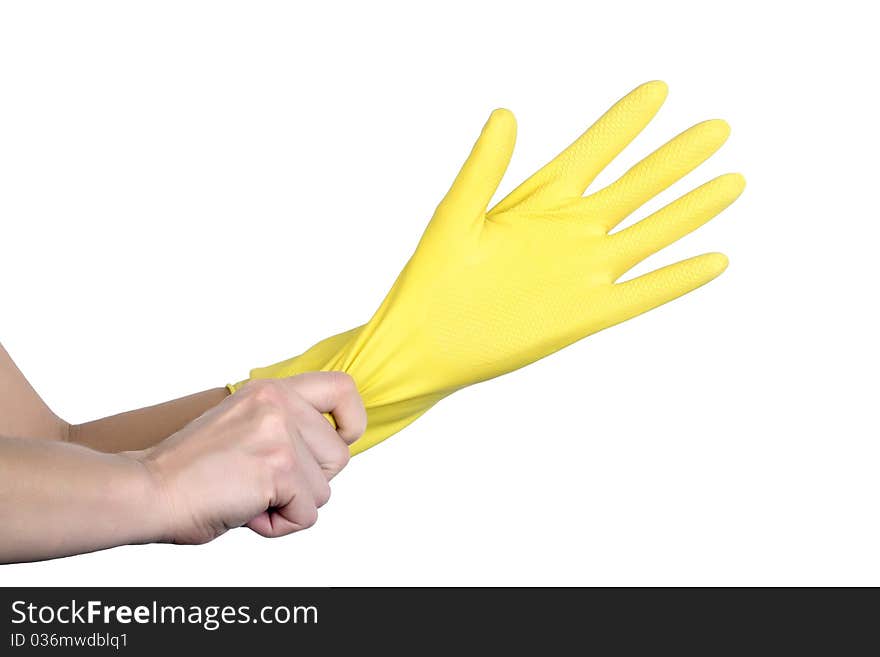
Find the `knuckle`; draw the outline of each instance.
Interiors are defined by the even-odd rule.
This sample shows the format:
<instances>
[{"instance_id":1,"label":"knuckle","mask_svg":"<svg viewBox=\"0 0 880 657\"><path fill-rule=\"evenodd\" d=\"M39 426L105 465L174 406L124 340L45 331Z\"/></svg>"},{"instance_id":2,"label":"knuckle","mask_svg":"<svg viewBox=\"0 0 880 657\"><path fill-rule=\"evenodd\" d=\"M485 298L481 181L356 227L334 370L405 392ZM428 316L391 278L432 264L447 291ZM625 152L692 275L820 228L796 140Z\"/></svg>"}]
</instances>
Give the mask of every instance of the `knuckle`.
<instances>
[{"instance_id":1,"label":"knuckle","mask_svg":"<svg viewBox=\"0 0 880 657\"><path fill-rule=\"evenodd\" d=\"M338 435L347 443L351 443L360 438L364 433L366 429L366 418L365 415L356 419L348 418L348 423L338 428Z\"/></svg>"},{"instance_id":2,"label":"knuckle","mask_svg":"<svg viewBox=\"0 0 880 657\"><path fill-rule=\"evenodd\" d=\"M357 387L354 378L346 372L338 371L329 372L332 384L338 393L346 396L357 395Z\"/></svg>"},{"instance_id":3,"label":"knuckle","mask_svg":"<svg viewBox=\"0 0 880 657\"><path fill-rule=\"evenodd\" d=\"M334 455L333 453L334 462L337 467L337 471L342 469L348 465L351 457L349 447L343 443L338 443L334 448Z\"/></svg>"},{"instance_id":4,"label":"knuckle","mask_svg":"<svg viewBox=\"0 0 880 657\"><path fill-rule=\"evenodd\" d=\"M301 516L298 520L298 524L304 529L310 528L316 524L318 517L318 512L317 507L311 506L306 507L308 508L304 508Z\"/></svg>"},{"instance_id":5,"label":"knuckle","mask_svg":"<svg viewBox=\"0 0 880 657\"><path fill-rule=\"evenodd\" d=\"M277 445L267 456L267 465L276 475L283 476L289 475L297 469L298 465L295 450L289 445Z\"/></svg>"},{"instance_id":6,"label":"knuckle","mask_svg":"<svg viewBox=\"0 0 880 657\"><path fill-rule=\"evenodd\" d=\"M367 417L365 412L360 415L355 423L349 428L347 428L345 438L347 441L351 442L358 439L363 436L367 427Z\"/></svg>"},{"instance_id":7,"label":"knuckle","mask_svg":"<svg viewBox=\"0 0 880 657\"><path fill-rule=\"evenodd\" d=\"M334 387L338 398L345 399L347 408L344 426L340 426L340 434L346 441L350 442L360 437L366 429L367 421L367 416L363 401L359 392L355 381L349 374L340 371L331 373L334 377Z\"/></svg>"},{"instance_id":8,"label":"knuckle","mask_svg":"<svg viewBox=\"0 0 880 657\"><path fill-rule=\"evenodd\" d=\"M283 403L283 394L280 384L276 380L270 379L259 379L247 383L240 392L249 401L258 405L278 406Z\"/></svg>"},{"instance_id":9,"label":"knuckle","mask_svg":"<svg viewBox=\"0 0 880 657\"><path fill-rule=\"evenodd\" d=\"M331 449L326 461L322 464L322 468L329 478L333 478L346 467L351 457L348 446L338 440L337 446L335 446Z\"/></svg>"},{"instance_id":10,"label":"knuckle","mask_svg":"<svg viewBox=\"0 0 880 657\"><path fill-rule=\"evenodd\" d=\"M286 434L287 430L287 424L285 416L278 407L272 406L261 406L256 412L254 421L257 432L261 435L266 436L277 436Z\"/></svg>"},{"instance_id":11,"label":"knuckle","mask_svg":"<svg viewBox=\"0 0 880 657\"><path fill-rule=\"evenodd\" d=\"M317 507L321 507L325 505L329 500L331 496L331 489L329 483L324 482L315 493L315 500Z\"/></svg>"},{"instance_id":12,"label":"knuckle","mask_svg":"<svg viewBox=\"0 0 880 657\"><path fill-rule=\"evenodd\" d=\"M283 393L275 383L270 381L254 381L254 387L248 391L246 400L249 418L253 424L254 429L259 435L268 436L287 433L289 410L285 404L285 399Z\"/></svg>"}]
</instances>

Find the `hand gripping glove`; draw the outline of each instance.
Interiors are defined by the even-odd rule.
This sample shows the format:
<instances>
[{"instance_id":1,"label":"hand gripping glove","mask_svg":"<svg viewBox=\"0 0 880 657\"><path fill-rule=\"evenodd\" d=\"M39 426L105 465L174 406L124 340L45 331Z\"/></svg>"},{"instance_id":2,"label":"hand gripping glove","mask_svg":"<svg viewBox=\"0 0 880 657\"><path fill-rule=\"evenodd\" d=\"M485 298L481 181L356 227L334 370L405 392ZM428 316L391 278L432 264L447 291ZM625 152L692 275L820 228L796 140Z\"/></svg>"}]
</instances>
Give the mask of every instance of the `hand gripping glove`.
<instances>
[{"instance_id":1,"label":"hand gripping glove","mask_svg":"<svg viewBox=\"0 0 880 657\"><path fill-rule=\"evenodd\" d=\"M616 182L587 196L582 195L594 179L652 119L668 93L664 82L652 82L642 85L620 100L575 142L495 206L486 211L512 155L516 129L514 117L508 110L494 110L449 192L441 202L413 254L373 317L363 326L325 340L298 357L251 372L251 379L285 377L312 370L342 370L353 376L369 413L366 434L352 446L352 454L364 451L410 424L439 400L461 388L518 369L594 333L666 303L712 280L726 268L727 258L718 252L697 256L622 283L615 282L639 262L702 225L732 203L745 187L739 174L726 174L702 185L630 227L608 234L628 215L703 162L723 144L730 129L721 119L703 122L685 131L627 171Z\"/></svg>"}]
</instances>

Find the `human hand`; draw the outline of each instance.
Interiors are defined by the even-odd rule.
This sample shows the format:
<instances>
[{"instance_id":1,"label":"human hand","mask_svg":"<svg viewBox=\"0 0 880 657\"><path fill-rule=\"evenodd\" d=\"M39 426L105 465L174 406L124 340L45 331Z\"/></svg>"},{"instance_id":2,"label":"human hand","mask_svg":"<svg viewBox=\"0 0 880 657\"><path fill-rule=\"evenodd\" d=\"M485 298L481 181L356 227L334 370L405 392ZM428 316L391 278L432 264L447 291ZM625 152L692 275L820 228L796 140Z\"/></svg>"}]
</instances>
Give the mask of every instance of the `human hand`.
<instances>
[{"instance_id":1,"label":"human hand","mask_svg":"<svg viewBox=\"0 0 880 657\"><path fill-rule=\"evenodd\" d=\"M206 543L232 528L244 525L266 537L282 536L314 525L318 510L330 497L329 481L349 462L349 445L359 438L366 426L366 415L352 378L342 372L315 372L289 378L253 382L153 448L130 454L146 467L154 483L156 500L165 510L165 529L162 541L193 544ZM332 413L337 426L334 430L321 413Z\"/></svg>"},{"instance_id":2,"label":"human hand","mask_svg":"<svg viewBox=\"0 0 880 657\"><path fill-rule=\"evenodd\" d=\"M439 205L416 250L377 311L366 325L323 341L299 357L251 371L251 379L291 376L307 369L342 370L354 376L369 413L369 430L351 451L361 452L407 426L442 398L463 387L515 370L592 334L660 306L709 282L727 268L726 256L709 252L626 281L618 282L636 264L703 225L731 204L744 189L744 177L731 173L713 179L623 230L611 232L632 213L704 162L725 142L730 130L723 120L711 120L693 126L633 166L615 182L584 197L593 180L648 124L666 98L667 88L661 81L643 84L618 102L581 137L492 208L488 207L512 155L517 124L508 110L495 110L447 195Z\"/></svg>"}]
</instances>

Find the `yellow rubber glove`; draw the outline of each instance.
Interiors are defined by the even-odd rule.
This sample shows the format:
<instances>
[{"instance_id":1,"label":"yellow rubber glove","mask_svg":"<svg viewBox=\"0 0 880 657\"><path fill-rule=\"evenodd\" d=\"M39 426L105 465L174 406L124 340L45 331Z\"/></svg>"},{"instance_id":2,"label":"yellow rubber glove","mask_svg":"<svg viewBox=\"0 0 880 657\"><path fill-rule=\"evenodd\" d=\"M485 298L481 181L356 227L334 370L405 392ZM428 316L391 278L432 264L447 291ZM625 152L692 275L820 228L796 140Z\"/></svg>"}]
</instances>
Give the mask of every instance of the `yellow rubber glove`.
<instances>
[{"instance_id":1,"label":"yellow rubber glove","mask_svg":"<svg viewBox=\"0 0 880 657\"><path fill-rule=\"evenodd\" d=\"M744 189L744 178L731 173L710 181L630 227L609 235L610 231L635 210L703 162L723 144L730 130L723 120L706 121L688 129L634 166L614 183L584 198L583 193L594 179L652 119L668 93L664 82L651 82L640 86L617 103L574 143L487 212L487 208L512 155L516 129L513 114L502 109L493 112L465 164L433 216L414 253L372 319L363 326L321 342L299 357L251 372L251 378L285 377L311 370L342 370L354 377L369 413L367 433L351 447L356 455L402 429L444 397L461 388L520 368L591 334L664 304L712 280L726 268L727 258L719 253L704 254L622 283L614 282L640 261L702 225L732 203Z\"/></svg>"}]
</instances>

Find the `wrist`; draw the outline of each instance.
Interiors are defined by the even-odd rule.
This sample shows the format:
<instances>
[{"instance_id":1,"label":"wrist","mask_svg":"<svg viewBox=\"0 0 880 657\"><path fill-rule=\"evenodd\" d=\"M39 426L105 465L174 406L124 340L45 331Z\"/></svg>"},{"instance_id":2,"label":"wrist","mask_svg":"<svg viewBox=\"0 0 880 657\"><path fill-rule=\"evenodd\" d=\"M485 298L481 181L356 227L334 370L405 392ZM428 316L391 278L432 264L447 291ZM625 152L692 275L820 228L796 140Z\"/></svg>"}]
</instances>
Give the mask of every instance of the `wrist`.
<instances>
[{"instance_id":1,"label":"wrist","mask_svg":"<svg viewBox=\"0 0 880 657\"><path fill-rule=\"evenodd\" d=\"M141 543L168 542L172 539L169 508L167 502L167 497L160 473L150 466L148 460L149 450L122 452L114 456L118 457L124 474L120 483L123 498L131 501L131 511L138 518L139 534L133 542Z\"/></svg>"}]
</instances>

